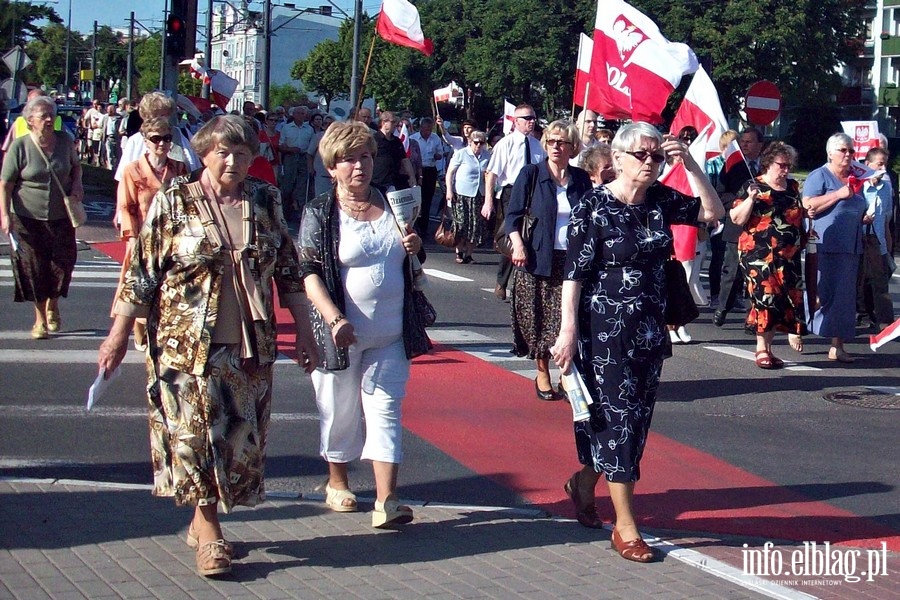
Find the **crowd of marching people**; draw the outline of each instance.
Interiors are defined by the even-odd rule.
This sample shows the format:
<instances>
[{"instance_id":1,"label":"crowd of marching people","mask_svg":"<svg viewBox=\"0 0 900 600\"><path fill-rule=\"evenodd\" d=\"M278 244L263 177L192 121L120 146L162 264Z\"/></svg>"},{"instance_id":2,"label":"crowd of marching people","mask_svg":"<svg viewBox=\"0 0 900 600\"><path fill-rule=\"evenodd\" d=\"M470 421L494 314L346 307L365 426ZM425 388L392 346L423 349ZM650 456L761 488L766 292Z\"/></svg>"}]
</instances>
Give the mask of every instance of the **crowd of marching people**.
<instances>
[{"instance_id":1,"label":"crowd of marching people","mask_svg":"<svg viewBox=\"0 0 900 600\"><path fill-rule=\"evenodd\" d=\"M362 107L345 123L305 105L267 110L249 101L235 114L178 119L179 107L171 97L154 91L136 103L94 104L86 110L74 141L58 127L55 102L36 94L23 109L24 128L7 145L0 178L0 227L17 244L16 300L35 304L34 340L61 330L60 298L66 297L76 258L74 209L83 197L81 161L112 169L118 182L116 224L127 251L112 309L113 325L99 352L99 368L111 374L122 361L130 341L146 356L155 494L195 508L185 536L202 576L229 573L236 552L219 524L218 512L264 500L264 466L275 354L275 294L294 320L298 363L311 377L320 414L321 454L327 465L326 506L339 513L359 510L348 474L349 462L370 460L377 485L372 527L392 527L413 521L413 510L396 496L401 448L401 408L412 360L430 347L418 313L416 271L433 217L448 216L456 264L476 263L476 249L491 246L500 252L494 295L510 304L513 353L536 362L535 397L552 402L582 391L592 400L586 417L574 423L573 441L581 467L564 484L581 526L603 528L593 497L600 478L605 478L616 514L611 545L625 559L645 563L656 557L638 531L632 503L664 363L676 344L692 341L686 328L702 304L711 306L717 327L734 311L743 309L745 330L756 338L755 365L767 371L785 366L773 346L778 332L798 354L809 331L830 341L829 360L852 363L848 349L860 317L883 329L895 320L887 285L891 274L896 196L889 176L887 147L872 148L864 158L870 174L864 181L851 176L854 141L840 132L827 140L824 163L801 184L789 175L797 162L797 150L752 128L722 134L722 155L701 163L688 151L697 129L662 134L655 126L636 121L612 131L591 111L542 126L532 105L516 106L509 135L498 137L467 120L452 135L441 118L412 119L408 113ZM422 209L417 221L405 224L387 200L390 192L421 187ZM689 196L659 182L663 171L679 165L698 194ZM725 162L726 149L738 139L744 159L735 166ZM550 375L554 366L563 374L578 371L582 390ZM699 282L707 248L709 291ZM288 224L299 223L299 239L291 239Z\"/></svg>"}]
</instances>

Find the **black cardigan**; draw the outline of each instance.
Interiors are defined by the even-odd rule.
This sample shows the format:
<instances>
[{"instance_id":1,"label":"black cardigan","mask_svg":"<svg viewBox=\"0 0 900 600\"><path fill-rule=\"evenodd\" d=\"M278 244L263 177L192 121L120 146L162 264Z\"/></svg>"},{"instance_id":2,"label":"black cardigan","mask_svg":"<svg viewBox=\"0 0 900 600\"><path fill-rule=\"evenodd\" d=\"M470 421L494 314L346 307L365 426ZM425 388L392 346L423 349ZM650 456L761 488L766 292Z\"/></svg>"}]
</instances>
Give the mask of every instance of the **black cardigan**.
<instances>
[{"instance_id":1,"label":"black cardigan","mask_svg":"<svg viewBox=\"0 0 900 600\"><path fill-rule=\"evenodd\" d=\"M527 262L524 269L533 275L546 277L550 276L555 237L558 206L556 195L556 184L550 173L547 159L538 163L524 166L514 183L506 216L504 222L504 231L508 234L519 229L521 219L526 213L526 199L531 196L529 213L537 218L531 243L526 245ZM570 205L574 208L585 193L593 187L587 172L579 168L569 166L569 181L566 190ZM534 191L530 188L534 179Z\"/></svg>"}]
</instances>

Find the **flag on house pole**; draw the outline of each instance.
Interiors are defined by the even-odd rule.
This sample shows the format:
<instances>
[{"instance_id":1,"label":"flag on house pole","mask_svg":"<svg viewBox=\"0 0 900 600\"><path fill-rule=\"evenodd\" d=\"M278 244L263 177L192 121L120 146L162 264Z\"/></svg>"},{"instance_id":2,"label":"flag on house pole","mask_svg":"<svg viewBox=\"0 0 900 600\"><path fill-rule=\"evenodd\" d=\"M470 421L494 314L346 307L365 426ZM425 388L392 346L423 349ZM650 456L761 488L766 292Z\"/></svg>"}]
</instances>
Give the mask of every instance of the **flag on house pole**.
<instances>
[{"instance_id":1,"label":"flag on house pole","mask_svg":"<svg viewBox=\"0 0 900 600\"><path fill-rule=\"evenodd\" d=\"M433 51L433 45L431 40L425 38L421 27L419 14L415 6L406 0L384 0L383 4L376 23L376 31L384 39L389 42L418 50L429 57Z\"/></svg>"}]
</instances>

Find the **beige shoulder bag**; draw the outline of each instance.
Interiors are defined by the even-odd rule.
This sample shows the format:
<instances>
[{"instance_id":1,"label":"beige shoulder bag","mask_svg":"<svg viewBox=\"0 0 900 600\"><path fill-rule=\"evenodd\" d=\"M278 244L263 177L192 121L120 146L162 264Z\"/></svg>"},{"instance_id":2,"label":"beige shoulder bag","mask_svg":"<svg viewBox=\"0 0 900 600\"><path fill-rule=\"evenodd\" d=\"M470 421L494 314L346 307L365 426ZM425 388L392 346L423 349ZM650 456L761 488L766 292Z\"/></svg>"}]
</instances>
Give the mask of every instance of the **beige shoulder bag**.
<instances>
[{"instance_id":1,"label":"beige shoulder bag","mask_svg":"<svg viewBox=\"0 0 900 600\"><path fill-rule=\"evenodd\" d=\"M32 140L45 162L53 180L59 188L63 196L66 209L71 223L74 228L80 227L87 221L87 217L85 209L81 201L67 194L65 190L54 171L48 157L41 147L32 138Z\"/></svg>"}]
</instances>

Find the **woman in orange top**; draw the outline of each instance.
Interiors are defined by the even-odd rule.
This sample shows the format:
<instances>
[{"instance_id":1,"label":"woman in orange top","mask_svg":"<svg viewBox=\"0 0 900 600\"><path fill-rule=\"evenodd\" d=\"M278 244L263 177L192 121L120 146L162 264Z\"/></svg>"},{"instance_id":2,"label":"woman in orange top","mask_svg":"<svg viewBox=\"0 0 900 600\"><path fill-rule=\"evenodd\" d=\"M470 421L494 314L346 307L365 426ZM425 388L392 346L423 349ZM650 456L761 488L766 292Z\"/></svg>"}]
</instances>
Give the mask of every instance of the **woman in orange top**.
<instances>
[{"instance_id":1,"label":"woman in orange top","mask_svg":"<svg viewBox=\"0 0 900 600\"><path fill-rule=\"evenodd\" d=\"M171 148L173 136L170 122L165 118L150 118L142 124L140 131L144 138L145 151L139 159L127 165L124 170L122 179L118 187L117 212L121 238L128 242L119 286L121 287L126 266L130 264L132 248L145 220L146 215L156 193L176 177L187 173L187 166L182 162L169 158L168 153ZM134 342L136 349L142 351L146 349L145 337L146 321L140 318L134 324Z\"/></svg>"}]
</instances>

